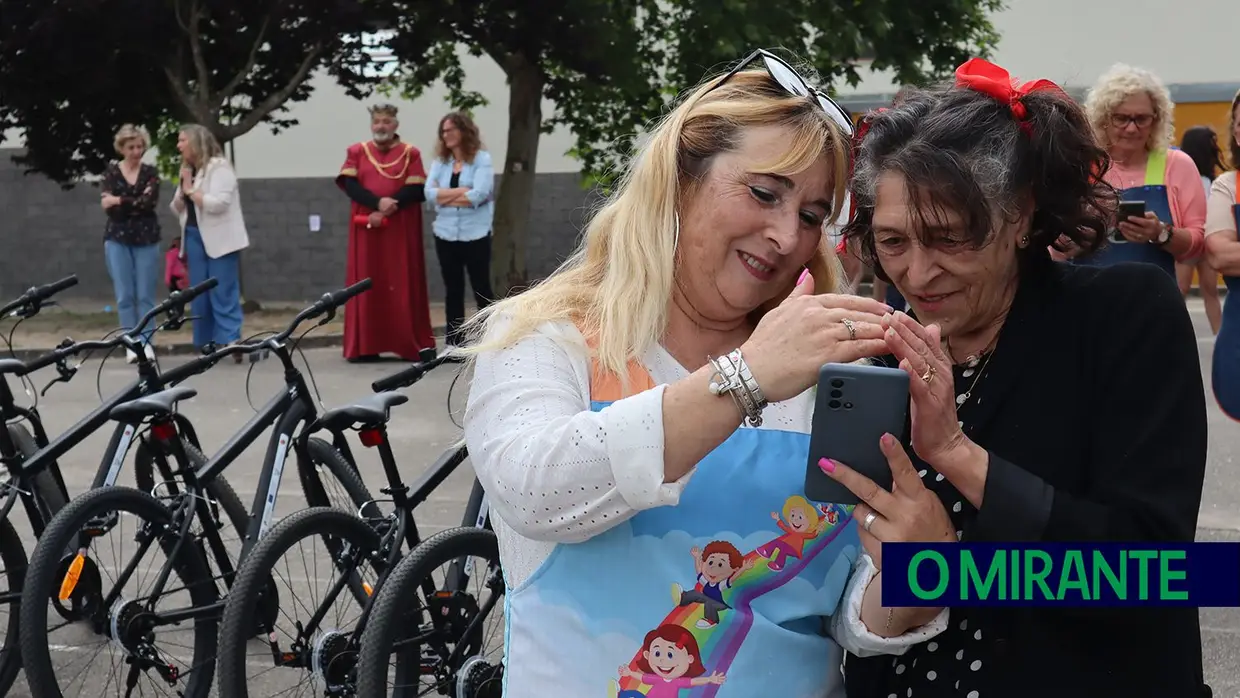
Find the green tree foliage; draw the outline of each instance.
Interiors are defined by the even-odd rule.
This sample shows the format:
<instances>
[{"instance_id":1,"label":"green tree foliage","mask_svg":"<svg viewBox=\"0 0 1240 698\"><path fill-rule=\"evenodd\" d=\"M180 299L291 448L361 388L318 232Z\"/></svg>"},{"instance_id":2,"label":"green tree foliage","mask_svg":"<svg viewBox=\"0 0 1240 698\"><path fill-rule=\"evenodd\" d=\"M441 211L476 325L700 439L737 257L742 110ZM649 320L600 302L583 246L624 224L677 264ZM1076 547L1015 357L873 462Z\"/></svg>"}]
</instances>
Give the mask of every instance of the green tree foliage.
<instances>
[{"instance_id":1,"label":"green tree foliage","mask_svg":"<svg viewBox=\"0 0 1240 698\"><path fill-rule=\"evenodd\" d=\"M496 206L493 274L497 292L516 290L526 284L525 245L540 134L565 125L576 136L572 155L582 162L587 184L609 185L638 135L664 113L673 96L759 47L786 49L817 72L826 86L858 82L860 61L867 60L874 69L891 71L901 84L916 84L945 74L972 55L987 55L997 39L987 16L1001 7L1001 0L792 0L776 3L741 0L552 0L489 0L428 3L415 0L381 0L382 21L396 31L392 46L402 66L394 80L407 97L416 97L437 80L447 85L452 103L460 109L486 104L486 97L465 89L460 46L474 56L490 56L508 77L508 144ZM556 105L553 113L543 114L544 98Z\"/></svg>"},{"instance_id":2,"label":"green tree foliage","mask_svg":"<svg viewBox=\"0 0 1240 698\"><path fill-rule=\"evenodd\" d=\"M29 170L40 172L67 186L83 174L98 173L115 156L111 138L121 123L139 123L167 138L168 125L194 121L208 126L222 143L230 141L264 123L277 131L297 123L287 115L289 105L306 100L312 91L307 79L315 70L326 69L357 95L370 80L363 73L371 58L358 41L349 39L372 25L363 0L28 0L3 0L0 32L0 127L21 129L28 152L18 160Z\"/></svg>"}]
</instances>

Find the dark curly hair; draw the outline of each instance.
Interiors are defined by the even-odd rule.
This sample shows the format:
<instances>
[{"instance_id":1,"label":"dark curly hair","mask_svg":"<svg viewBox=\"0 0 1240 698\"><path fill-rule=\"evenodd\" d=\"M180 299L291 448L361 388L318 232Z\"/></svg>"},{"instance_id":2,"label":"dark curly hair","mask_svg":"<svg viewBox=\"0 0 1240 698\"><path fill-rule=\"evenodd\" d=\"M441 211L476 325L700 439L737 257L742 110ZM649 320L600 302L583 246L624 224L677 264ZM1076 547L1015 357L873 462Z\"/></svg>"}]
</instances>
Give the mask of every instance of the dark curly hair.
<instances>
[{"instance_id":1,"label":"dark curly hair","mask_svg":"<svg viewBox=\"0 0 1240 698\"><path fill-rule=\"evenodd\" d=\"M1101 178L1112 162L1098 142L1081 107L1065 95L1043 90L1023 97L1027 118L1019 123L1008 104L976 91L950 84L931 89L908 88L891 108L868 113L864 118L868 129L857 147L856 171L851 187L855 216L842 233L882 280L890 282L877 259L872 223L878 183L885 173L898 173L906 181L920 241L927 246L935 246L936 225L943 211L953 211L962 216L964 243L976 249L991 243L999 222L1017 220L1030 197L1033 205L1030 244L1018 251L1022 263L1033 256L1043 257L1062 234L1089 253L1103 246L1118 202L1118 192Z\"/></svg>"}]
</instances>

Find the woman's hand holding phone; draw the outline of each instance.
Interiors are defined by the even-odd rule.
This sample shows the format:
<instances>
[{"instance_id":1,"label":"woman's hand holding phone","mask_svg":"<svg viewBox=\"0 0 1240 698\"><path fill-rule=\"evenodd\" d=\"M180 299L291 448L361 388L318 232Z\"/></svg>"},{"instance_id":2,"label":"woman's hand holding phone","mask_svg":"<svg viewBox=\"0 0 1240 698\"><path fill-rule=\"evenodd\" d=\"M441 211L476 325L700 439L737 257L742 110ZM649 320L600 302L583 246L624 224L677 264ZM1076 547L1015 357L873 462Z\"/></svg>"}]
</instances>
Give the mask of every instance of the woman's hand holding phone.
<instances>
[{"instance_id":1,"label":"woman's hand holding phone","mask_svg":"<svg viewBox=\"0 0 1240 698\"><path fill-rule=\"evenodd\" d=\"M822 365L829 363L850 363L860 359L884 354L888 351L881 318L892 309L879 301L857 296L837 294L814 295L814 279L806 271L790 295L776 308L765 314L741 350L747 364L769 402L779 402L798 395L816 384Z\"/></svg>"},{"instance_id":2,"label":"woman's hand holding phone","mask_svg":"<svg viewBox=\"0 0 1240 698\"><path fill-rule=\"evenodd\" d=\"M894 482L891 492L886 491L871 479L844 464L824 458L818 463L823 472L844 486L863 502L855 506L853 514L859 525L859 535L865 549L878 569L882 569L882 542L956 542L953 525L947 512L937 495L928 490L896 437L886 433L880 440L880 447L889 464Z\"/></svg>"}]
</instances>

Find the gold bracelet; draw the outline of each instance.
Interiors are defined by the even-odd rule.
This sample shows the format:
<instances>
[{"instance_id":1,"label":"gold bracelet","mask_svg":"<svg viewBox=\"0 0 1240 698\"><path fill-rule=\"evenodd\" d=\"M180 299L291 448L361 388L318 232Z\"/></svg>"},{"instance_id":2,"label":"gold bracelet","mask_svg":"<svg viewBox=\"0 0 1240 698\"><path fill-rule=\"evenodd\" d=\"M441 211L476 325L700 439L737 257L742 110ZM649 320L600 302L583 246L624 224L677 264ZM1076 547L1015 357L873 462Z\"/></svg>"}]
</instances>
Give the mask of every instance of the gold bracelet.
<instances>
[{"instance_id":1,"label":"gold bracelet","mask_svg":"<svg viewBox=\"0 0 1240 698\"><path fill-rule=\"evenodd\" d=\"M892 621L894 616L895 608L893 607L888 609L887 617L885 627L885 632L890 633Z\"/></svg>"}]
</instances>

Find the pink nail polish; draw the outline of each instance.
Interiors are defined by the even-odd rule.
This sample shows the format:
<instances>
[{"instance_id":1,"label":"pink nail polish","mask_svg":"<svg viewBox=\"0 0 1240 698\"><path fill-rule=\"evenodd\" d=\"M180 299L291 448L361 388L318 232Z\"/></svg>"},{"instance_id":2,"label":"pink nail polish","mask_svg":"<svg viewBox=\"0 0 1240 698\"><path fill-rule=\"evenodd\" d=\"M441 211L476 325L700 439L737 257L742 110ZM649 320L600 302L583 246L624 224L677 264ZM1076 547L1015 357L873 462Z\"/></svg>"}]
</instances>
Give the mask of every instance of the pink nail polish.
<instances>
[{"instance_id":1,"label":"pink nail polish","mask_svg":"<svg viewBox=\"0 0 1240 698\"><path fill-rule=\"evenodd\" d=\"M818 463L821 469L828 473L833 473L836 468L834 462L827 458L821 458Z\"/></svg>"},{"instance_id":2,"label":"pink nail polish","mask_svg":"<svg viewBox=\"0 0 1240 698\"><path fill-rule=\"evenodd\" d=\"M888 446L892 446L896 445L896 440L894 436L889 433L885 433L881 438L881 440L884 444Z\"/></svg>"},{"instance_id":3,"label":"pink nail polish","mask_svg":"<svg viewBox=\"0 0 1240 698\"><path fill-rule=\"evenodd\" d=\"M796 284L798 286L802 284L810 273L807 267L802 272L798 278Z\"/></svg>"}]
</instances>

